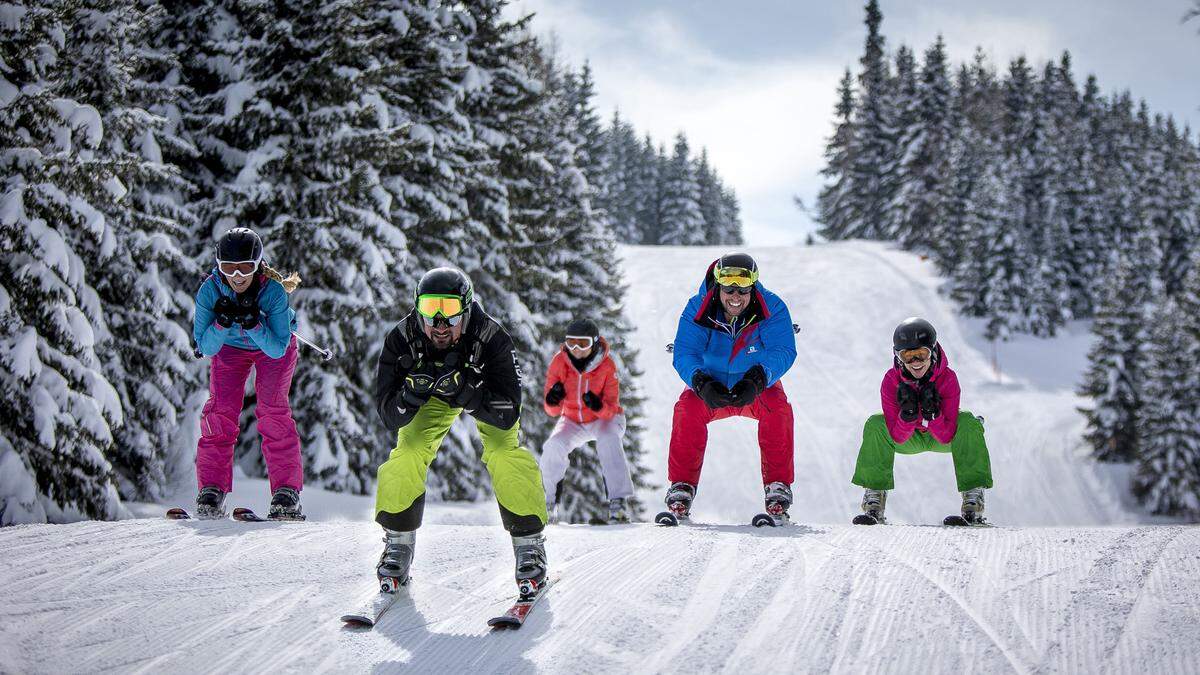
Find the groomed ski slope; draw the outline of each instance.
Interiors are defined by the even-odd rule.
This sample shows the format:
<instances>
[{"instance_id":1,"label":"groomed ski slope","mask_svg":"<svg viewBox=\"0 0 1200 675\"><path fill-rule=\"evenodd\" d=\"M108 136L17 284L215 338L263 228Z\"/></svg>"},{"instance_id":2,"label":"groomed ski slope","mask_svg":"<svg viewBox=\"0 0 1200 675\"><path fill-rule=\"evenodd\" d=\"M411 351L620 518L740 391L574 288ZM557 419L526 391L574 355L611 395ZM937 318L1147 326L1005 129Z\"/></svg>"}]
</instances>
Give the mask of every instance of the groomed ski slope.
<instances>
[{"instance_id":1,"label":"groomed ski slope","mask_svg":"<svg viewBox=\"0 0 1200 675\"><path fill-rule=\"evenodd\" d=\"M753 421L716 422L695 513L701 524L668 529L645 524L611 527L553 525L547 529L551 565L561 579L519 632L489 633L485 620L507 608L512 594L511 549L492 505L430 505L419 537L410 596L369 633L343 628L336 618L371 588L380 532L370 519L370 499L306 490L307 523L170 522L157 517L134 521L0 529L0 673L125 672L947 672L1194 673L1200 665L1200 529L1179 525L1152 525L1123 505L1115 479L1080 456L1073 393L1087 334L1006 346L999 354L1005 378L997 382L988 345L939 298L927 263L876 244L848 243L811 248L756 250L768 286L782 294L801 326L798 364L784 381L797 413L796 527L758 530L742 524L761 507ZM935 322L963 384L965 405L986 418L996 477L987 512L1002 528L950 530L930 525L958 507L947 455L901 457L888 515L899 526L846 526L860 495L847 483L863 417L875 409L893 323L918 312ZM655 480L664 481L670 409L681 388L665 354L680 308L716 249L629 248L623 251L651 422L646 438ZM265 483L241 478L233 502L264 508ZM159 517L164 507L144 504L134 511ZM661 485L646 497L658 504Z\"/></svg>"}]
</instances>

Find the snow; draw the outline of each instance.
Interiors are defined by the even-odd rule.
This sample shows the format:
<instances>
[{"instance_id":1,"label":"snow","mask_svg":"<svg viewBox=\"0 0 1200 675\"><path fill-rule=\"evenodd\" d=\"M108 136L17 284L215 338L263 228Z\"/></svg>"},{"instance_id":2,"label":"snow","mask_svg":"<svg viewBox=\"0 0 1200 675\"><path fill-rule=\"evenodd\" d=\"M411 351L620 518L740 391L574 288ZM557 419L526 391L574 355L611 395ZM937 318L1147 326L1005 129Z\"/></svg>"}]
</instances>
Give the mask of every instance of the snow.
<instances>
[{"instance_id":1,"label":"snow","mask_svg":"<svg viewBox=\"0 0 1200 675\"><path fill-rule=\"evenodd\" d=\"M35 328L30 326L25 328L15 340L11 347L7 349L3 359L6 369L10 371L15 378L26 382L35 379L41 372L42 364L37 352L38 336Z\"/></svg>"},{"instance_id":2,"label":"snow","mask_svg":"<svg viewBox=\"0 0 1200 675\"><path fill-rule=\"evenodd\" d=\"M155 672L689 672L1195 672L1200 666L1200 528L1150 522L1125 502L1126 479L1089 461L1079 444L1082 425L1073 388L1082 371L1087 326L1074 323L1057 339L998 345L999 376L981 325L955 317L928 262L877 243L847 242L812 247L753 249L767 286L781 295L803 330L798 337L799 359L783 381L797 416L794 527L757 530L744 523L762 507L754 422L743 419L714 422L693 525L668 530L644 523L609 527L551 525L546 530L551 568L561 579L519 632L490 634L484 621L505 608L513 593L511 550L494 503L428 503L408 598L371 631L346 630L336 618L372 590L380 537L371 497L304 490L305 523L169 522L161 517L166 504L189 504L195 495L190 478L163 504L128 504L137 520L8 527L0 537L0 672L124 671ZM887 527L850 527L861 493L848 483L864 419L878 408L878 381L890 361L890 335L896 321L918 313L934 322L964 388L964 406L985 417L997 486L988 493L989 530L930 527L959 506L948 455L899 456ZM632 347L639 349L652 489L642 495L653 510L662 500L671 409L682 388L665 351L682 308L718 248L622 247L628 313L637 328ZM238 475L228 503L266 510L267 482Z\"/></svg>"},{"instance_id":3,"label":"snow","mask_svg":"<svg viewBox=\"0 0 1200 675\"><path fill-rule=\"evenodd\" d=\"M225 90L225 96L224 119L227 122L240 115L246 102L254 97L257 93L257 89L254 83L246 81L238 81L228 86Z\"/></svg>"},{"instance_id":4,"label":"snow","mask_svg":"<svg viewBox=\"0 0 1200 675\"><path fill-rule=\"evenodd\" d=\"M6 30L17 31L21 28L21 24L27 12L27 8L21 5L9 3L0 3L0 26Z\"/></svg>"}]
</instances>

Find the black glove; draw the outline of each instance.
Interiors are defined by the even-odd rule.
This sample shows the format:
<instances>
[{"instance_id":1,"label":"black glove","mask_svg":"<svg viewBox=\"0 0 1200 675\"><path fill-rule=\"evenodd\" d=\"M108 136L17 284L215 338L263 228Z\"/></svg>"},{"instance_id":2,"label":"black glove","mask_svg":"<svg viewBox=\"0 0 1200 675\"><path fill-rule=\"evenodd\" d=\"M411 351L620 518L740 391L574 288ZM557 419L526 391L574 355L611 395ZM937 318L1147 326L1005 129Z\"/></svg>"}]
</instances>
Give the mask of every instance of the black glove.
<instances>
[{"instance_id":1,"label":"black glove","mask_svg":"<svg viewBox=\"0 0 1200 675\"><path fill-rule=\"evenodd\" d=\"M545 397L545 403L550 406L558 406L565 397L566 392L562 382L558 382L547 391Z\"/></svg>"},{"instance_id":2,"label":"black glove","mask_svg":"<svg viewBox=\"0 0 1200 675\"><path fill-rule=\"evenodd\" d=\"M422 402L427 401L433 393L433 388L438 378L424 364L419 363L405 375L403 388L406 393L405 399L410 402L418 400Z\"/></svg>"},{"instance_id":3,"label":"black glove","mask_svg":"<svg viewBox=\"0 0 1200 675\"><path fill-rule=\"evenodd\" d=\"M462 384L458 392L453 396L447 399L447 403L454 407L464 409L471 413L479 408L483 401L483 394L482 383L478 376L472 373L460 371Z\"/></svg>"},{"instance_id":4,"label":"black glove","mask_svg":"<svg viewBox=\"0 0 1200 675\"><path fill-rule=\"evenodd\" d=\"M247 291L236 296L235 303L239 312L238 320L244 330L250 330L258 326L259 322L259 308L257 298L257 286Z\"/></svg>"},{"instance_id":5,"label":"black glove","mask_svg":"<svg viewBox=\"0 0 1200 675\"><path fill-rule=\"evenodd\" d=\"M231 328L234 323L240 318L240 311L235 302L226 296L222 295L217 301L213 309L215 316L215 323L224 328Z\"/></svg>"},{"instance_id":6,"label":"black glove","mask_svg":"<svg viewBox=\"0 0 1200 675\"><path fill-rule=\"evenodd\" d=\"M761 366L755 365L744 374L743 378L736 383L730 391L731 405L738 406L749 406L765 388L766 382L765 373Z\"/></svg>"},{"instance_id":7,"label":"black glove","mask_svg":"<svg viewBox=\"0 0 1200 675\"><path fill-rule=\"evenodd\" d=\"M940 395L935 385L931 382L926 382L921 385L918 397L921 414L925 420L934 420L940 415L941 399Z\"/></svg>"},{"instance_id":8,"label":"black glove","mask_svg":"<svg viewBox=\"0 0 1200 675\"><path fill-rule=\"evenodd\" d=\"M589 390L582 395L582 400L585 405L592 410L598 412L604 406L601 397Z\"/></svg>"},{"instance_id":9,"label":"black glove","mask_svg":"<svg viewBox=\"0 0 1200 675\"><path fill-rule=\"evenodd\" d=\"M693 379L692 384L693 389L711 410L728 406L732 404L731 395L728 389L722 384L703 372L697 372Z\"/></svg>"},{"instance_id":10,"label":"black glove","mask_svg":"<svg viewBox=\"0 0 1200 675\"><path fill-rule=\"evenodd\" d=\"M915 422L919 416L918 390L902 381L898 384L897 395L897 400L900 410L900 418L905 422Z\"/></svg>"}]
</instances>

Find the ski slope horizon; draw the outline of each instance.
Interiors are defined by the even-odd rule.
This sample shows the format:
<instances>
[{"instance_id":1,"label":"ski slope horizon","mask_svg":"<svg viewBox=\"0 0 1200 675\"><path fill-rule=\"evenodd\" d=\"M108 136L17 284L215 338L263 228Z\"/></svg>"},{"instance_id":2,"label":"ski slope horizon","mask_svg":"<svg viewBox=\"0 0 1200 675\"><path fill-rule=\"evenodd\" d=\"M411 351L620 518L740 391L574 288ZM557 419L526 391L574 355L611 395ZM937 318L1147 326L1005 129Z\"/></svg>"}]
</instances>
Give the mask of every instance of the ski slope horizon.
<instances>
[{"instance_id":1,"label":"ski slope horizon","mask_svg":"<svg viewBox=\"0 0 1200 675\"><path fill-rule=\"evenodd\" d=\"M166 521L163 504L129 504L136 520L0 528L0 672L584 672L1041 672L1190 673L1200 670L1200 529L1148 518L1126 501L1123 470L1096 465L1082 448L1075 386L1089 339L1085 326L1077 324L1056 340L1019 340L993 348L935 292L940 281L921 258L876 243L846 242L788 249L748 249L759 261L765 285L782 296L800 327L797 363L783 381L796 412L795 527L754 529L746 523L762 506L754 421L714 422L692 525L667 529L644 523L604 527L550 524L546 531L551 575L560 578L520 631L490 633L485 621L506 609L514 594L511 546L493 502L428 504L407 596L370 632L345 628L336 618L374 591L374 567L381 545L370 497L305 490L306 524ZM962 384L964 406L985 417L996 477L986 513L998 528L929 527L959 508L948 454L899 456L888 526L848 526L862 494L848 482L864 418L878 409L878 382L889 362L893 324L916 313L933 321ZM665 351L682 308L719 248L626 247L621 250L646 403L645 447L654 485L643 493L652 515L662 502L671 408L683 387ZM229 504L262 508L269 496L265 481L239 477ZM184 485L176 498L187 505L195 489Z\"/></svg>"}]
</instances>

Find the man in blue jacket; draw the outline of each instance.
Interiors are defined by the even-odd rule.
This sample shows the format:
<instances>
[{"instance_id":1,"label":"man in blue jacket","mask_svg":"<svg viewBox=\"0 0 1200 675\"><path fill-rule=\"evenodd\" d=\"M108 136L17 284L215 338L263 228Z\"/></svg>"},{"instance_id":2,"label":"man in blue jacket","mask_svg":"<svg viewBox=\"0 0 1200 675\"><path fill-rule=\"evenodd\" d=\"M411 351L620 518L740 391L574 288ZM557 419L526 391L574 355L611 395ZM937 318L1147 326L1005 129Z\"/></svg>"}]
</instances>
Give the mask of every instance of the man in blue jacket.
<instances>
[{"instance_id":1,"label":"man in blue jacket","mask_svg":"<svg viewBox=\"0 0 1200 675\"><path fill-rule=\"evenodd\" d=\"M779 297L762 287L756 262L746 253L728 253L711 265L698 294L690 300L680 319L674 344L673 366L687 385L675 406L669 453L668 478L672 483L666 498L668 509L679 519L687 518L700 476L707 442L707 425L712 421L733 416L745 416L759 421L759 444L767 513L779 521L786 521L794 475L793 438L793 413L780 380L796 358L795 337L788 309Z\"/></svg>"}]
</instances>

